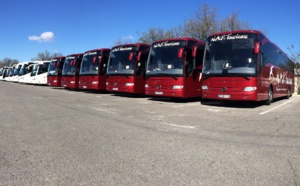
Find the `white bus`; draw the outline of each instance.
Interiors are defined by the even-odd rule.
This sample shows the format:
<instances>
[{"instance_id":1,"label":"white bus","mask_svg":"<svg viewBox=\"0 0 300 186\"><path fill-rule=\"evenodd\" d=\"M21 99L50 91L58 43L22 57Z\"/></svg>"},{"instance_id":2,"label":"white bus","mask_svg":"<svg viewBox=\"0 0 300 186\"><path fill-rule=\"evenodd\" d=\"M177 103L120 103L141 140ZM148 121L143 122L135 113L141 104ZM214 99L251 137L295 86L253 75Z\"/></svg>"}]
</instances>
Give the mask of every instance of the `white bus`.
<instances>
[{"instance_id":1,"label":"white bus","mask_svg":"<svg viewBox=\"0 0 300 186\"><path fill-rule=\"evenodd\" d=\"M11 82L13 80L14 72L17 66L17 64L12 65L9 69L8 69L6 78L5 79L6 81Z\"/></svg>"},{"instance_id":2,"label":"white bus","mask_svg":"<svg viewBox=\"0 0 300 186\"><path fill-rule=\"evenodd\" d=\"M31 74L33 70L33 68L35 64L31 64L27 67L26 68L27 73L25 74L21 80L21 81L18 82L22 83L31 84L32 83L32 79Z\"/></svg>"},{"instance_id":3,"label":"white bus","mask_svg":"<svg viewBox=\"0 0 300 186\"><path fill-rule=\"evenodd\" d=\"M4 67L0 68L0 80L4 80L5 79L8 67Z\"/></svg>"},{"instance_id":4,"label":"white bus","mask_svg":"<svg viewBox=\"0 0 300 186\"><path fill-rule=\"evenodd\" d=\"M22 65L18 75L18 82L21 83L25 83L25 77L28 77L26 76L30 77L30 74L32 70L32 67L30 72L30 69L28 68L31 64L33 68L33 64L36 62L30 61L28 62L23 62L21 63Z\"/></svg>"},{"instance_id":5,"label":"white bus","mask_svg":"<svg viewBox=\"0 0 300 186\"><path fill-rule=\"evenodd\" d=\"M10 70L11 70L11 67L3 67L2 72L1 70L0 80L5 81L6 81Z\"/></svg>"},{"instance_id":6,"label":"white bus","mask_svg":"<svg viewBox=\"0 0 300 186\"><path fill-rule=\"evenodd\" d=\"M18 82L19 78L19 72L22 66L22 63L19 63L17 64L12 77L12 82Z\"/></svg>"},{"instance_id":7,"label":"white bus","mask_svg":"<svg viewBox=\"0 0 300 186\"><path fill-rule=\"evenodd\" d=\"M48 67L50 63L50 61L35 61L35 63L33 67L33 69L31 73L31 84L35 84L46 85L47 83Z\"/></svg>"}]
</instances>

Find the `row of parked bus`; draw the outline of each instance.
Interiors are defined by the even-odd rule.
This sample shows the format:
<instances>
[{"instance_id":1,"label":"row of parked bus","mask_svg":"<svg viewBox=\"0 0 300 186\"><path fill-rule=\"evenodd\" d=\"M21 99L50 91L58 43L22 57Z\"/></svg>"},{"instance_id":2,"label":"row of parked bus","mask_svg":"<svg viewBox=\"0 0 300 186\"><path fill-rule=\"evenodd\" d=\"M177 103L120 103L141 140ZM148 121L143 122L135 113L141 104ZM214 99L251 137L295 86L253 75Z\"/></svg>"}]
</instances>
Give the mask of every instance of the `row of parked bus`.
<instances>
[{"instance_id":1,"label":"row of parked bus","mask_svg":"<svg viewBox=\"0 0 300 186\"><path fill-rule=\"evenodd\" d=\"M105 90L111 92L142 94L153 96L173 97L182 98L202 97L202 99L252 101L264 101L269 105L275 98L285 96L289 98L294 91L294 64L283 51L270 41L261 32L253 30L237 31L218 33L208 37L206 43L192 38L177 38L155 41L151 45L139 43L119 45L111 48L105 48L90 50L83 53L75 54L53 58L49 61L24 62L1 70L2 79L34 84L46 84L50 86L89 90Z\"/></svg>"},{"instance_id":2,"label":"row of parked bus","mask_svg":"<svg viewBox=\"0 0 300 186\"><path fill-rule=\"evenodd\" d=\"M0 80L15 82L33 84L46 84L47 82L47 78L48 66L50 62L51 61L29 61L27 62L22 62L14 65L10 67L4 67L0 69Z\"/></svg>"}]
</instances>

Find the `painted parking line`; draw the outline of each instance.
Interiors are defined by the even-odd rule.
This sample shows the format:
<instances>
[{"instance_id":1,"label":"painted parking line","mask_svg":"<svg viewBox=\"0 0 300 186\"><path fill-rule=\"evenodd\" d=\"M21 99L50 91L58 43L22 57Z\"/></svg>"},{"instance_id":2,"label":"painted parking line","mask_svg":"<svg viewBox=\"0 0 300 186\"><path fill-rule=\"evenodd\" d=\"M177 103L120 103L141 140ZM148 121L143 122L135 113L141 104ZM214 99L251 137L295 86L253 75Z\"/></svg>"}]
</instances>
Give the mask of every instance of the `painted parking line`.
<instances>
[{"instance_id":1,"label":"painted parking line","mask_svg":"<svg viewBox=\"0 0 300 186\"><path fill-rule=\"evenodd\" d=\"M185 125L179 125L172 123L162 122L161 124L173 127L180 128L193 129L197 128L195 126Z\"/></svg>"},{"instance_id":2,"label":"painted parking line","mask_svg":"<svg viewBox=\"0 0 300 186\"><path fill-rule=\"evenodd\" d=\"M294 101L292 100L294 99L290 100L273 108L263 112L259 113L259 115L263 115L270 112L283 106L292 101Z\"/></svg>"},{"instance_id":3,"label":"painted parking line","mask_svg":"<svg viewBox=\"0 0 300 186\"><path fill-rule=\"evenodd\" d=\"M107 113L112 114L116 114L115 110L116 111L117 110L113 109L109 109L99 108L90 108L93 110Z\"/></svg>"},{"instance_id":4,"label":"painted parking line","mask_svg":"<svg viewBox=\"0 0 300 186\"><path fill-rule=\"evenodd\" d=\"M217 112L221 111L222 110L214 109L208 109L208 111Z\"/></svg>"}]
</instances>

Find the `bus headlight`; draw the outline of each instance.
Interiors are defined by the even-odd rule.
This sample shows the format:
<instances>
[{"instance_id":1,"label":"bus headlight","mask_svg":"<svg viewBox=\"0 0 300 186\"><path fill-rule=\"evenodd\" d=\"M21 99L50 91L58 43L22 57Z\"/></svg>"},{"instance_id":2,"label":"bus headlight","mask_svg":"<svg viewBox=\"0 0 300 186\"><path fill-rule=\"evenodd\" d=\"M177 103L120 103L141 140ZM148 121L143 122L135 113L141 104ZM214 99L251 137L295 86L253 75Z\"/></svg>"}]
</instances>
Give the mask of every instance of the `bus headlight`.
<instances>
[{"instance_id":1,"label":"bus headlight","mask_svg":"<svg viewBox=\"0 0 300 186\"><path fill-rule=\"evenodd\" d=\"M208 90L208 87L206 85L202 85L202 90Z\"/></svg>"},{"instance_id":2,"label":"bus headlight","mask_svg":"<svg viewBox=\"0 0 300 186\"><path fill-rule=\"evenodd\" d=\"M257 87L245 87L243 90L243 91L248 92L257 90Z\"/></svg>"},{"instance_id":3,"label":"bus headlight","mask_svg":"<svg viewBox=\"0 0 300 186\"><path fill-rule=\"evenodd\" d=\"M126 83L125 86L134 86L134 83Z\"/></svg>"},{"instance_id":4,"label":"bus headlight","mask_svg":"<svg viewBox=\"0 0 300 186\"><path fill-rule=\"evenodd\" d=\"M92 81L91 84L98 84L98 81Z\"/></svg>"},{"instance_id":5,"label":"bus headlight","mask_svg":"<svg viewBox=\"0 0 300 186\"><path fill-rule=\"evenodd\" d=\"M174 89L181 89L185 86L181 85L175 85L171 88Z\"/></svg>"},{"instance_id":6,"label":"bus headlight","mask_svg":"<svg viewBox=\"0 0 300 186\"><path fill-rule=\"evenodd\" d=\"M145 84L145 88L149 88L149 85L147 84Z\"/></svg>"}]
</instances>

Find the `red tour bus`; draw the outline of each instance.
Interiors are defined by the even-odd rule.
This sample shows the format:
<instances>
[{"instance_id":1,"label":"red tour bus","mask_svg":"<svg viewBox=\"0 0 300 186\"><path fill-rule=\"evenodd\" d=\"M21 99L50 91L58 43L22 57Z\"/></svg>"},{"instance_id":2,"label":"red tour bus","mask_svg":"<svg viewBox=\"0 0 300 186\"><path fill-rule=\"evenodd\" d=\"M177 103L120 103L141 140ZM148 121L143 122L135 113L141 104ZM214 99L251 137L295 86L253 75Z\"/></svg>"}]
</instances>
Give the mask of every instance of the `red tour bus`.
<instances>
[{"instance_id":1,"label":"red tour bus","mask_svg":"<svg viewBox=\"0 0 300 186\"><path fill-rule=\"evenodd\" d=\"M83 55L84 54L81 53L77 54L72 54L67 56L64 63L62 71L61 86L67 88L74 89L78 89L79 87L79 73L81 62Z\"/></svg>"},{"instance_id":2,"label":"red tour bus","mask_svg":"<svg viewBox=\"0 0 300 186\"><path fill-rule=\"evenodd\" d=\"M55 57L50 60L50 63L48 68L47 85L51 86L60 87L61 85L61 78L63 65L66 57L65 56L61 56L59 57Z\"/></svg>"},{"instance_id":3,"label":"red tour bus","mask_svg":"<svg viewBox=\"0 0 300 186\"><path fill-rule=\"evenodd\" d=\"M86 51L83 56L80 69L79 78L79 89L98 90L106 90L106 73L107 63L110 51L110 49L108 48L101 48L103 49L98 49Z\"/></svg>"},{"instance_id":4,"label":"red tour bus","mask_svg":"<svg viewBox=\"0 0 300 186\"><path fill-rule=\"evenodd\" d=\"M145 90L145 95L158 96L180 98L184 98L201 97L201 75L202 65L205 43L201 41L195 39L189 38L174 38L172 39L168 39L157 41L155 41L152 45L148 59L146 75Z\"/></svg>"},{"instance_id":5,"label":"red tour bus","mask_svg":"<svg viewBox=\"0 0 300 186\"><path fill-rule=\"evenodd\" d=\"M203 63L202 80L202 99L226 100L249 101L264 101L268 105L276 98L286 96L288 99L294 91L294 64L281 49L274 44L264 35L261 32L253 30L245 30L241 31L237 31L218 33L208 37L205 50L205 55Z\"/></svg>"},{"instance_id":6,"label":"red tour bus","mask_svg":"<svg viewBox=\"0 0 300 186\"><path fill-rule=\"evenodd\" d=\"M138 43L136 44L131 44L119 45L112 48L109 59L108 64L107 73L106 90L112 92L117 92L139 94L145 94L145 68L148 54L149 54L150 45L146 44Z\"/></svg>"}]
</instances>

